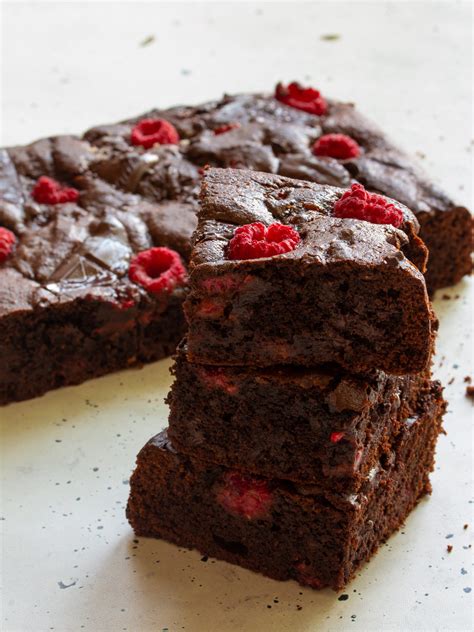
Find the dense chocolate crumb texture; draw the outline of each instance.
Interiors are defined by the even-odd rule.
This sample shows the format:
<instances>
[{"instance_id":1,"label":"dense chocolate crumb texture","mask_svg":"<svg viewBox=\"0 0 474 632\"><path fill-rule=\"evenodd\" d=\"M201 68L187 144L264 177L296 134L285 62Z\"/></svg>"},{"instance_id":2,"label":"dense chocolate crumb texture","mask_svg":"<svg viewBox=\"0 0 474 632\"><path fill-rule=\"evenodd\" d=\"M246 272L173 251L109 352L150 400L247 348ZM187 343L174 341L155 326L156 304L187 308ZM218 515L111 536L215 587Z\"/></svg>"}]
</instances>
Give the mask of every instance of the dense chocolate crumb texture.
<instances>
[{"instance_id":1,"label":"dense chocolate crumb texture","mask_svg":"<svg viewBox=\"0 0 474 632\"><path fill-rule=\"evenodd\" d=\"M422 410L392 431L387 439L386 453L357 493L324 490L317 484L311 485L261 477L242 470L232 469L177 452L164 433L151 440L139 454L136 469L131 479L131 491L127 511L129 521L138 535L165 539L180 546L196 548L203 553L231 562L280 580L293 579L304 585L317 589L329 586L339 590L352 578L355 572L404 521L419 499L431 490L428 476L433 467L434 450L444 408L439 386L434 384Z\"/></svg>"},{"instance_id":2,"label":"dense chocolate crumb texture","mask_svg":"<svg viewBox=\"0 0 474 632\"><path fill-rule=\"evenodd\" d=\"M415 373L429 366L436 324L430 305L422 272L426 257L426 248L416 234L419 225L408 208L383 200L400 212L400 227L335 216L335 210L344 193L341 189L259 172L227 169L207 169L201 192L201 206L190 266L190 292L184 306L189 325L188 356L192 362L222 365L233 364L267 366L282 364L314 366L333 362L355 372L376 368L395 374ZM246 259L234 259L232 248L235 236L255 225L288 227L295 239L286 241L287 251L275 256L252 256L252 239Z\"/></svg>"},{"instance_id":3,"label":"dense chocolate crumb texture","mask_svg":"<svg viewBox=\"0 0 474 632\"><path fill-rule=\"evenodd\" d=\"M386 452L388 437L402 427L406 419L420 413L432 389L429 373L412 376L392 376L379 371L355 375L334 367L323 368L275 367L260 369L253 367L219 367L190 363L186 358L186 348L181 345L173 370L175 378L168 400L170 410L168 434L176 449L195 458L268 477L319 485L321 489L356 493L367 477L375 475L380 464L391 457Z\"/></svg>"},{"instance_id":4,"label":"dense chocolate crumb texture","mask_svg":"<svg viewBox=\"0 0 474 632\"><path fill-rule=\"evenodd\" d=\"M196 224L197 201L202 169L206 164L222 167L243 167L345 187L358 178L368 189L386 193L407 204L416 213L422 225L422 235L431 249L431 265L428 274L431 289L455 282L469 271L469 214L439 191L371 124L357 114L352 105L328 101L325 116L310 114L278 100L272 95L236 95L195 107L177 107L151 112L123 123L94 127L82 137L56 136L24 146L0 150L0 267L0 318L9 318L9 327L14 327L14 319L36 318L33 314L88 297L93 302L122 304L124 291L147 302L150 297L128 281L126 270L131 256L151 246L167 246L187 259L190 251L190 238ZM314 141L336 132L350 135L361 148L357 157L338 159L320 155L328 144L321 141L313 151ZM34 339L25 345L11 339L12 347L4 355L2 371L27 371L27 358L36 354ZM0 400L21 399L69 381L66 375L51 376L41 388L2 394ZM41 178L54 179L61 190L53 193L54 204L42 202L49 185L38 186ZM164 346L172 347L184 330L179 325ZM93 323L83 326L77 342L83 344L88 337L86 330L95 328ZM128 353L127 363L134 364L133 354ZM64 364L64 358L59 354L56 361ZM115 341L116 352L122 343ZM74 188L79 195L69 195ZM108 324L110 315L102 316Z\"/></svg>"}]
</instances>

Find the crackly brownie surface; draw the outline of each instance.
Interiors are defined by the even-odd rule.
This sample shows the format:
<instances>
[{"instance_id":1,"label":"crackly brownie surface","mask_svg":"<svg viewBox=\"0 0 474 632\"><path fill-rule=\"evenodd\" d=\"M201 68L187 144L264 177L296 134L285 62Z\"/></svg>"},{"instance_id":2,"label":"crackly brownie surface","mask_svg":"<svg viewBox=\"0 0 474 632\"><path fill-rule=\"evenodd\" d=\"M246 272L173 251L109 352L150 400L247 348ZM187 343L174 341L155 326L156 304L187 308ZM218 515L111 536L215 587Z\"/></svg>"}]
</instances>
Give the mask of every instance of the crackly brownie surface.
<instances>
[{"instance_id":1,"label":"crackly brownie surface","mask_svg":"<svg viewBox=\"0 0 474 632\"><path fill-rule=\"evenodd\" d=\"M170 410L168 434L176 449L195 458L249 471L266 477L286 479L298 482L318 483L323 489L356 492L369 474L382 461L389 458L390 436L410 417L417 415L425 406L425 397L433 387L427 376L392 376L376 371L363 375L355 375L333 368L280 368L256 369L252 367L217 367L193 364L186 360L186 348L180 348L173 370L176 379L168 399Z\"/></svg>"},{"instance_id":2,"label":"crackly brownie surface","mask_svg":"<svg viewBox=\"0 0 474 632\"><path fill-rule=\"evenodd\" d=\"M384 458L358 494L324 492L316 485L305 485L254 476L244 471L232 470L177 453L163 433L150 441L139 454L136 469L131 479L131 492L127 512L129 520L137 535L162 538L181 546L196 548L202 552L281 580L295 579L302 584L317 588L329 586L339 590L349 581L355 572L402 523L420 498L430 490L428 475L433 466L433 455L444 405L437 385L433 385L433 390L426 400L424 410L417 416L407 419L391 438L390 458Z\"/></svg>"},{"instance_id":3,"label":"crackly brownie surface","mask_svg":"<svg viewBox=\"0 0 474 632\"><path fill-rule=\"evenodd\" d=\"M421 235L431 253L427 274L427 285L431 291L457 282L470 271L471 231L472 222L469 210L455 204L442 190L431 182L417 164L389 140L378 127L361 115L352 104L328 100L325 112L320 115L306 112L281 101L269 94L231 95L197 106L184 106L161 110L153 110L142 116L119 124L94 127L84 137L107 152L94 168L98 173L128 190L135 191L153 199L162 199L171 193L176 196L184 188L188 199L197 177L195 166L237 167L257 170L347 188L353 181L359 181L372 191L379 192L404 204L415 213L421 225ZM133 125L143 118L163 117L175 126L182 140L177 149L131 150L129 139ZM358 147L357 155L328 156L327 148L315 148L315 141L332 134L347 135Z\"/></svg>"},{"instance_id":4,"label":"crackly brownie surface","mask_svg":"<svg viewBox=\"0 0 474 632\"><path fill-rule=\"evenodd\" d=\"M181 310L184 288L179 283L169 291L154 293L129 278L129 266L133 256L154 246L168 246L186 255L188 245L173 233L173 220L153 225L153 208L141 198L118 190L87 173L86 165L92 154L89 145L70 136L37 142L26 148L14 148L0 153L0 179L2 187L0 218L16 238L13 248L0 262L0 403L29 398L55 387L74 383L121 368L167 356L172 353L182 333L184 324ZM62 178L57 191L34 192L40 177Z\"/></svg>"},{"instance_id":5,"label":"crackly brownie surface","mask_svg":"<svg viewBox=\"0 0 474 632\"><path fill-rule=\"evenodd\" d=\"M332 362L355 372L377 368L395 374L414 373L425 369L429 363L436 326L427 295L424 277L415 264L423 268L426 249L416 234L416 218L404 207L390 205L390 210L399 212L398 227L334 215L344 190L257 172L227 169L209 169L205 174L201 194L201 207L190 266L190 292L185 303L185 312L189 324L188 355L191 362L221 365L254 364L260 366L287 364L310 366ZM272 236L253 239L246 232L256 226L262 231L274 229L290 237L276 244ZM282 246L283 252L273 250Z\"/></svg>"}]
</instances>

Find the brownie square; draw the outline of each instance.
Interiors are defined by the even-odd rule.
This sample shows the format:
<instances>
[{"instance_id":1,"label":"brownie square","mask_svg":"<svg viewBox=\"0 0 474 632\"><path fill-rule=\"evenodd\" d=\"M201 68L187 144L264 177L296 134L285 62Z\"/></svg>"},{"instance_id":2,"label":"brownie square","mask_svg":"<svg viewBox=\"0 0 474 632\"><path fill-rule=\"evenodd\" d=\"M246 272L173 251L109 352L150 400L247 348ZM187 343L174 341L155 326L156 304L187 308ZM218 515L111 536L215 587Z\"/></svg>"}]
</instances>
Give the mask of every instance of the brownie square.
<instances>
[{"instance_id":1,"label":"brownie square","mask_svg":"<svg viewBox=\"0 0 474 632\"><path fill-rule=\"evenodd\" d=\"M243 471L232 470L175 452L164 432L151 440L139 453L136 469L131 479L131 493L126 514L137 535L165 539L180 546L196 548L203 553L237 564L279 580L294 579L313 588L331 587L339 590L352 578L355 572L402 523L421 497L430 492L429 473L433 467L433 457L444 405L438 384L433 384L432 393L426 398L424 411L405 421L392 441L391 459L380 464L377 472L358 494L322 492L317 486L301 485L287 481L257 477Z\"/></svg>"},{"instance_id":2,"label":"brownie square","mask_svg":"<svg viewBox=\"0 0 474 632\"><path fill-rule=\"evenodd\" d=\"M129 278L129 264L135 255L154 246L181 247L165 221L161 221L162 231L150 229L148 221L151 211L149 204L133 195L117 191L101 181L81 172L82 159L89 151L81 141L67 136L0 153L0 173L4 187L4 196L0 211L15 231L16 241L13 251L0 265L0 405L36 396L56 387L73 384L120 369L165 357L173 353L185 329L182 309L185 287L177 285L168 291L154 293ZM39 174L54 178L64 186L75 187L77 200L62 203L49 204L37 202L32 193ZM185 257L187 245L181 251Z\"/></svg>"},{"instance_id":3,"label":"brownie square","mask_svg":"<svg viewBox=\"0 0 474 632\"><path fill-rule=\"evenodd\" d=\"M168 398L170 409L168 435L177 451L197 459L255 473L262 476L316 484L323 489L355 493L381 462L386 460L391 450L390 438L403 424L407 418L417 415L424 406L424 399L432 387L428 375L395 376L376 371L363 375L355 375L339 369L284 367L259 368L249 367L218 367L192 363L187 360L185 347L181 347L173 369L175 380Z\"/></svg>"},{"instance_id":4,"label":"brownie square","mask_svg":"<svg viewBox=\"0 0 474 632\"><path fill-rule=\"evenodd\" d=\"M436 322L429 302L423 273L426 250L417 235L418 223L409 210L394 203L404 213L401 228L356 219L333 217L334 205L344 192L340 189L250 171L209 169L205 174L201 192L201 207L190 264L190 292L185 303L185 312L189 326L188 353L190 361L203 364L268 366L282 364L309 366L336 363L353 372L363 372L375 368L394 374L415 373L426 369L430 361ZM266 226L282 224L296 230L300 240L293 250L275 256L241 259L230 259L229 244L237 227L258 222Z\"/></svg>"}]
</instances>

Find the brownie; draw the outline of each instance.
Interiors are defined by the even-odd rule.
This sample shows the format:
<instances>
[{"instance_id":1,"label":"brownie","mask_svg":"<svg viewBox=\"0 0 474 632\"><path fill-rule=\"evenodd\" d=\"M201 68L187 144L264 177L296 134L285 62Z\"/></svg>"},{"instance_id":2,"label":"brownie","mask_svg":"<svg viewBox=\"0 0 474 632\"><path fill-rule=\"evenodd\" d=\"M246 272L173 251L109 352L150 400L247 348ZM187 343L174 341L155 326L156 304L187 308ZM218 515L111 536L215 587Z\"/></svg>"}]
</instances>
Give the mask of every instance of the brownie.
<instances>
[{"instance_id":1,"label":"brownie","mask_svg":"<svg viewBox=\"0 0 474 632\"><path fill-rule=\"evenodd\" d=\"M153 246L165 246L179 250L186 257L188 247L174 238L172 228L174 220L163 221L161 230L155 230L147 219L153 210L149 203L134 195L122 192L87 174L68 176L80 170L73 163L74 156L83 156L84 144L72 137L38 142L29 147L0 153L0 165L3 196L1 212L17 235L17 242L12 253L0 266L0 404L36 396L58 386L80 383L86 379L131 366L165 357L173 353L184 329L182 306L185 288L178 285L169 292L153 293L128 278L128 267L132 256ZM60 178L63 184L74 184L79 192L77 201L58 204L39 204L32 198L31 191L39 174Z\"/></svg>"},{"instance_id":2,"label":"brownie","mask_svg":"<svg viewBox=\"0 0 474 632\"><path fill-rule=\"evenodd\" d=\"M168 398L170 409L168 435L176 449L197 459L249 471L270 478L281 478L298 482L317 483L324 488L354 493L380 460L384 460L390 449L390 437L408 418L417 414L431 385L428 375L394 376L378 371L356 375L334 368L316 368L306 369L293 367L257 369L252 367L219 367L194 364L187 361L184 346L178 354L173 369L175 380Z\"/></svg>"},{"instance_id":3,"label":"brownie","mask_svg":"<svg viewBox=\"0 0 474 632\"><path fill-rule=\"evenodd\" d=\"M340 189L258 172L227 169L208 169L205 174L201 194L201 207L190 264L190 291L184 306L188 324L188 356L190 361L203 364L268 366L282 364L309 366L336 363L354 372L361 372L375 368L396 374L415 373L423 370L429 365L436 323L430 305L423 276L417 265L423 270L425 248L416 234L418 223L408 209L400 207L404 219L400 229L390 225L334 216L334 206L344 192ZM258 222L268 226L277 223L292 227L301 240L294 249L279 255L248 259L231 259L229 244L237 227Z\"/></svg>"},{"instance_id":4,"label":"brownie","mask_svg":"<svg viewBox=\"0 0 474 632\"><path fill-rule=\"evenodd\" d=\"M346 188L357 179L369 189L390 195L412 208L421 223L421 234L431 251L427 278L430 290L456 282L470 270L470 216L467 210L458 206L431 184L407 157L386 140L382 133L358 114L352 105L330 101L328 115L315 116L284 104L269 95L235 95L197 106L181 106L150 112L121 123L95 127L82 136L60 136L43 139L29 145L0 150L0 228L12 231L18 239L14 257L0 263L0 333L5 341L0 350L0 403L27 398L62 384L77 383L89 377L168 354L185 331L178 305L182 292L173 297L167 325L167 311L159 300L160 323L152 325L153 332L143 338L138 326L131 325L125 338L115 330L113 340L97 337L95 323L105 321L113 328L117 317L116 311L92 313L99 306L96 300L83 305L78 295L73 301L64 283L56 284L54 297L48 289L40 307L34 296L44 294L54 267L66 260L85 235L76 231L86 215L95 221L107 214L124 227L131 252L150 246L166 246L189 258L191 236L195 226L202 167L207 164L222 167L243 167ZM145 117L160 117L174 125L181 140L176 144L157 144L150 148L131 144L131 131ZM342 160L314 155L311 148L318 137L331 132L349 133L361 145L360 157ZM77 203L57 207L35 203L30 194L34 185L43 175L81 191ZM108 297L116 282L98 282L104 264L98 256L99 271L79 272L96 297L102 292ZM51 300L63 306L56 316L48 315ZM75 351L60 341L74 332ZM93 238L108 244L107 231ZM94 349L86 358L80 347ZM32 248L34 255L28 255L32 242L43 245ZM47 347L49 362L41 363ZM77 317L72 324L67 309ZM41 258L41 265L32 262L32 257ZM120 284L127 282L119 272ZM67 331L66 320L73 329Z\"/></svg>"},{"instance_id":5,"label":"brownie","mask_svg":"<svg viewBox=\"0 0 474 632\"><path fill-rule=\"evenodd\" d=\"M248 168L345 188L355 181L359 181L369 189L397 200L413 211L421 224L420 234L431 252L426 275L428 288L432 292L441 287L454 284L471 271L471 237L472 219L468 209L458 205L429 179L417 163L402 151L372 122L359 113L354 104L328 100L327 112L320 117L286 105L269 94L225 95L222 99L195 106L180 106L162 110L154 109L141 116L118 124L94 127L84 137L105 151L98 167L102 176L116 183L118 177L123 186L153 199L162 199L162 190L176 192L185 187L189 201L195 176L191 165ZM162 117L173 124L184 141L172 158L161 148L143 152L134 147L132 153L128 139L133 125L144 117ZM315 140L325 134L346 133L359 144L360 154L347 160L315 155L312 150ZM149 157L151 153L160 155L160 161L143 165L142 156Z\"/></svg>"},{"instance_id":6,"label":"brownie","mask_svg":"<svg viewBox=\"0 0 474 632\"><path fill-rule=\"evenodd\" d=\"M382 461L357 494L323 492L317 485L303 485L283 480L255 477L244 471L233 470L177 453L163 433L151 440L139 453L136 469L131 479L131 492L126 515L138 536L162 538L180 546L196 548L203 553L237 564L279 580L294 579L313 588L331 587L340 590L351 578L355 572L402 523L421 497L430 491L429 474L433 467L433 456L444 405L439 386L434 382L430 396L426 397L424 410L405 421L392 439L391 458Z\"/></svg>"}]
</instances>

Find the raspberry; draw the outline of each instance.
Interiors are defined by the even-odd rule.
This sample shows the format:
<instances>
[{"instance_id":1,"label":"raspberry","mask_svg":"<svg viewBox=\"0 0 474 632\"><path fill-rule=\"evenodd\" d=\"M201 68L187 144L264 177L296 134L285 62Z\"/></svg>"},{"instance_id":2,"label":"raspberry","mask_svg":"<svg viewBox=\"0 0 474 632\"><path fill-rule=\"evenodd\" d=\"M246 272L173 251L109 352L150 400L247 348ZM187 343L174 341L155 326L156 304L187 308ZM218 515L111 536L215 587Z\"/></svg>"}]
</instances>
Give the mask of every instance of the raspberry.
<instances>
[{"instance_id":1,"label":"raspberry","mask_svg":"<svg viewBox=\"0 0 474 632\"><path fill-rule=\"evenodd\" d=\"M305 561L301 561L295 565L296 575L296 579L300 584L309 586L315 589L319 589L323 587L323 583L312 574L310 565Z\"/></svg>"},{"instance_id":2,"label":"raspberry","mask_svg":"<svg viewBox=\"0 0 474 632\"><path fill-rule=\"evenodd\" d=\"M220 388L231 395L237 394L238 390L237 386L233 383L231 379L222 368L218 367L219 368L200 368L200 374L201 378L208 386Z\"/></svg>"},{"instance_id":3,"label":"raspberry","mask_svg":"<svg viewBox=\"0 0 474 632\"><path fill-rule=\"evenodd\" d=\"M0 226L0 263L6 260L11 253L16 242L16 236L9 230Z\"/></svg>"},{"instance_id":4,"label":"raspberry","mask_svg":"<svg viewBox=\"0 0 474 632\"><path fill-rule=\"evenodd\" d=\"M70 202L75 202L79 196L79 192L77 189L70 187L63 187L56 180L42 175L37 181L32 191L32 196L36 202L43 204L50 204L52 205Z\"/></svg>"},{"instance_id":5,"label":"raspberry","mask_svg":"<svg viewBox=\"0 0 474 632\"><path fill-rule=\"evenodd\" d=\"M272 224L268 227L258 222L238 227L228 245L228 257L231 259L253 259L278 255L294 250L299 242L300 238L296 230L288 226L277 223Z\"/></svg>"},{"instance_id":6,"label":"raspberry","mask_svg":"<svg viewBox=\"0 0 474 632\"><path fill-rule=\"evenodd\" d=\"M217 494L217 501L230 513L235 515L244 517L249 520L262 518L267 515L272 503L272 495L269 489L266 481L236 472L227 472L223 479L223 484Z\"/></svg>"},{"instance_id":7,"label":"raspberry","mask_svg":"<svg viewBox=\"0 0 474 632\"><path fill-rule=\"evenodd\" d=\"M343 160L359 156L360 152L360 148L357 142L349 136L342 134L328 134L322 136L317 139L312 148L313 153L317 156L325 156Z\"/></svg>"},{"instance_id":8,"label":"raspberry","mask_svg":"<svg viewBox=\"0 0 474 632\"><path fill-rule=\"evenodd\" d=\"M203 298L200 302L196 310L196 315L205 318L216 318L222 316L224 309L225 305L222 301L216 300L209 298Z\"/></svg>"},{"instance_id":9,"label":"raspberry","mask_svg":"<svg viewBox=\"0 0 474 632\"><path fill-rule=\"evenodd\" d=\"M238 289L243 282L243 278L237 274L228 273L215 277L211 277L202 281L202 288L210 294L232 293Z\"/></svg>"},{"instance_id":10,"label":"raspberry","mask_svg":"<svg viewBox=\"0 0 474 632\"><path fill-rule=\"evenodd\" d=\"M175 286L184 284L187 276L179 254L173 250L163 247L156 247L141 252L131 259L129 270L129 279L140 285L153 294L158 294L172 291Z\"/></svg>"},{"instance_id":11,"label":"raspberry","mask_svg":"<svg viewBox=\"0 0 474 632\"><path fill-rule=\"evenodd\" d=\"M230 131L238 128L241 126L240 123L235 122L237 123L231 123L225 124L214 129L214 133L215 135L219 135Z\"/></svg>"},{"instance_id":12,"label":"raspberry","mask_svg":"<svg viewBox=\"0 0 474 632\"><path fill-rule=\"evenodd\" d=\"M135 302L131 299L127 300L125 300L118 303L118 308L122 310L130 309L131 308L135 306Z\"/></svg>"},{"instance_id":13,"label":"raspberry","mask_svg":"<svg viewBox=\"0 0 474 632\"><path fill-rule=\"evenodd\" d=\"M354 469L356 470L359 466L361 462L362 458L364 452L362 448L359 448L356 452L354 458Z\"/></svg>"},{"instance_id":14,"label":"raspberry","mask_svg":"<svg viewBox=\"0 0 474 632\"><path fill-rule=\"evenodd\" d=\"M370 193L365 189L363 185L356 183L351 186L334 205L334 216L342 218L354 218L378 224L390 224L398 228L403 223L403 212L392 203L385 198L379 195Z\"/></svg>"},{"instance_id":15,"label":"raspberry","mask_svg":"<svg viewBox=\"0 0 474 632\"><path fill-rule=\"evenodd\" d=\"M320 116L325 114L327 110L327 104L324 98L319 91L310 87L305 88L296 82L292 82L286 88L281 82L276 86L275 95L276 99L287 105L306 112L312 114Z\"/></svg>"},{"instance_id":16,"label":"raspberry","mask_svg":"<svg viewBox=\"0 0 474 632\"><path fill-rule=\"evenodd\" d=\"M343 432L332 432L330 436L330 441L333 443L337 443L343 438L345 433Z\"/></svg>"},{"instance_id":17,"label":"raspberry","mask_svg":"<svg viewBox=\"0 0 474 632\"><path fill-rule=\"evenodd\" d=\"M180 139L179 135L175 127L170 123L163 119L155 118L157 119L143 119L132 129L131 136L131 141L133 145L142 146L147 149L156 144L178 144Z\"/></svg>"}]
</instances>

